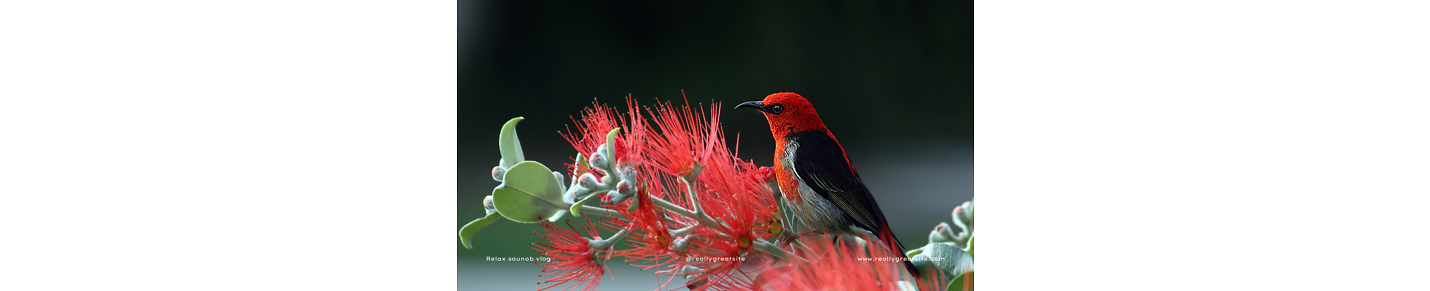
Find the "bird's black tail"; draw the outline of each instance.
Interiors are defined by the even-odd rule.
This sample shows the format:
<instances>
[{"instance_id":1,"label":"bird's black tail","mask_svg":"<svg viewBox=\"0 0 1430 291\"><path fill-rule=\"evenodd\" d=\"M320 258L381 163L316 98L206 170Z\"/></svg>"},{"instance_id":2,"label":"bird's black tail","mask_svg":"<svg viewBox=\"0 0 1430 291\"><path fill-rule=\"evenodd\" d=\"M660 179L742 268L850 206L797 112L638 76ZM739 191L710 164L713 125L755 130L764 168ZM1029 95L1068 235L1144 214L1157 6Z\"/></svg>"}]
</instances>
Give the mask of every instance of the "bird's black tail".
<instances>
[{"instance_id":1,"label":"bird's black tail","mask_svg":"<svg viewBox=\"0 0 1430 291\"><path fill-rule=\"evenodd\" d=\"M921 278L922 276L915 265L906 257L905 256L904 265L905 267L915 279Z\"/></svg>"},{"instance_id":2,"label":"bird's black tail","mask_svg":"<svg viewBox=\"0 0 1430 291\"><path fill-rule=\"evenodd\" d=\"M902 245L892 233L888 226L884 225L881 230L879 239L886 243L891 251L895 252L902 258L903 264L910 274L916 279L921 278L922 275L902 249Z\"/></svg>"}]
</instances>

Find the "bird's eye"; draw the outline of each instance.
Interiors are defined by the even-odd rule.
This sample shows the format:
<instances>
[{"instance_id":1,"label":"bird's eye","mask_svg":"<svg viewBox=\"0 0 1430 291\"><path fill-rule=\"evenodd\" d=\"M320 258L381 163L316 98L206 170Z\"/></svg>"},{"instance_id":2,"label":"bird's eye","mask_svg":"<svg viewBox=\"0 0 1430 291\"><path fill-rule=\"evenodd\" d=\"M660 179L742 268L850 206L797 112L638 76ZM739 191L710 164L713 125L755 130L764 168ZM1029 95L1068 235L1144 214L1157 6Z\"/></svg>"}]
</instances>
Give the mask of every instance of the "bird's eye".
<instances>
[{"instance_id":1,"label":"bird's eye","mask_svg":"<svg viewBox=\"0 0 1430 291\"><path fill-rule=\"evenodd\" d=\"M783 106L778 104L777 104L770 106L769 111L774 114L779 114L783 112Z\"/></svg>"}]
</instances>

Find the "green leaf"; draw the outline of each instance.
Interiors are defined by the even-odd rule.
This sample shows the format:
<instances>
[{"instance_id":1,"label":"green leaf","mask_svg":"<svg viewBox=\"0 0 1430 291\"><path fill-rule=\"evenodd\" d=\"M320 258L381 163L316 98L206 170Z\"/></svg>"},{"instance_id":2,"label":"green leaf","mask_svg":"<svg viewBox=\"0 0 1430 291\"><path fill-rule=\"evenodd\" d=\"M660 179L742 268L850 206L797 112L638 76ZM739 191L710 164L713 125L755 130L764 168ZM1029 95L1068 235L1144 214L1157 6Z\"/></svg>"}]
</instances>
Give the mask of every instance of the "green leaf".
<instances>
[{"instance_id":1,"label":"green leaf","mask_svg":"<svg viewBox=\"0 0 1430 291\"><path fill-rule=\"evenodd\" d=\"M513 221L525 223L534 223L544 219L554 222L561 218L567 208L562 197L561 187L549 169L541 163L533 161L525 161L514 165L509 169L504 178L504 182L493 190L494 203L498 213Z\"/></svg>"},{"instance_id":2,"label":"green leaf","mask_svg":"<svg viewBox=\"0 0 1430 291\"><path fill-rule=\"evenodd\" d=\"M499 136L499 147L502 157L502 167L508 168L512 167L516 164L525 161L521 146L515 130L516 124L525 119L522 117L515 117L506 122L502 127Z\"/></svg>"},{"instance_id":3,"label":"green leaf","mask_svg":"<svg viewBox=\"0 0 1430 291\"><path fill-rule=\"evenodd\" d=\"M488 224L497 220L502 215L488 215L485 217L477 219L463 226L459 231L459 237L464 247L471 249L470 239L471 235Z\"/></svg>"},{"instance_id":4,"label":"green leaf","mask_svg":"<svg viewBox=\"0 0 1430 291\"><path fill-rule=\"evenodd\" d=\"M972 290L971 286L973 282L974 272L970 271L965 273L960 274L952 280L949 283L946 287L946 291L963 291L967 290L970 291ZM969 288L965 288L965 284L970 285Z\"/></svg>"},{"instance_id":5,"label":"green leaf","mask_svg":"<svg viewBox=\"0 0 1430 291\"><path fill-rule=\"evenodd\" d=\"M620 130L619 126L609 131L606 137L606 152L603 154L611 164L609 165L613 171L616 169L616 164L614 152L616 145L615 140Z\"/></svg>"},{"instance_id":6,"label":"green leaf","mask_svg":"<svg viewBox=\"0 0 1430 291\"><path fill-rule=\"evenodd\" d=\"M920 248L912 249L910 250L905 253L906 257L910 257L911 258L916 255L920 254L924 251L925 247L918 247Z\"/></svg>"},{"instance_id":7,"label":"green leaf","mask_svg":"<svg viewBox=\"0 0 1430 291\"><path fill-rule=\"evenodd\" d=\"M947 276L951 276L972 270L973 266L973 257L961 249L957 248L953 243L932 243L925 246L925 251L921 254L928 258L930 263L937 269L943 271Z\"/></svg>"},{"instance_id":8,"label":"green leaf","mask_svg":"<svg viewBox=\"0 0 1430 291\"><path fill-rule=\"evenodd\" d=\"M579 179L579 175L588 171L591 167L587 161L584 155L577 153L575 162L576 170L571 179L573 186Z\"/></svg>"},{"instance_id":9,"label":"green leaf","mask_svg":"<svg viewBox=\"0 0 1430 291\"><path fill-rule=\"evenodd\" d=\"M589 201L598 196L595 192L585 198L575 203L571 206L569 210L572 215L578 217L582 214L579 213L581 206L585 204Z\"/></svg>"}]
</instances>

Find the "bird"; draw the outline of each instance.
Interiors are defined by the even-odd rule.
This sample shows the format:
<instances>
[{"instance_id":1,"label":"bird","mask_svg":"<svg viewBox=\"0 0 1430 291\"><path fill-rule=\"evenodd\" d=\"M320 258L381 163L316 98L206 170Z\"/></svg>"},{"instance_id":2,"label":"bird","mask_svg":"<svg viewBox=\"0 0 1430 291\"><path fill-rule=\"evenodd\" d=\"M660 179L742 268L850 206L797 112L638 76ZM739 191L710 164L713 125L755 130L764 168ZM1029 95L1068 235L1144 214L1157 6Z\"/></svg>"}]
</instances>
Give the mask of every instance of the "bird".
<instances>
[{"instance_id":1,"label":"bird","mask_svg":"<svg viewBox=\"0 0 1430 291\"><path fill-rule=\"evenodd\" d=\"M900 243L890 230L886 219L870 191L865 185L839 142L824 124L811 103L801 95L789 92L769 94L763 100L740 103L732 109L753 108L762 112L767 121L775 143L774 174L783 199L794 215L810 232L853 233L866 231L874 235L895 253L904 254ZM906 257L901 261L913 276L921 276L914 265Z\"/></svg>"}]
</instances>

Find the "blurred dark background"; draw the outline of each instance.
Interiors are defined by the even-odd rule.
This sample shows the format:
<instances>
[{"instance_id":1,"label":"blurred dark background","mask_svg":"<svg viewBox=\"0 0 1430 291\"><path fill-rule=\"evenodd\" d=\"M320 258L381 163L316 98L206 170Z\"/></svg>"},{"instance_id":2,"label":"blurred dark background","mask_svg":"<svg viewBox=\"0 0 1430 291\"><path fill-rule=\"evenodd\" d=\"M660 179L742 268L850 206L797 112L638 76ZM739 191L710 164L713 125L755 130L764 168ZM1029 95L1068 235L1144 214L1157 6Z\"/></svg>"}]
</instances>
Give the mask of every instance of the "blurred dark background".
<instances>
[{"instance_id":1,"label":"blurred dark background","mask_svg":"<svg viewBox=\"0 0 1430 291\"><path fill-rule=\"evenodd\" d=\"M832 1L822 2L744 1L574 1L558 4L541 1L458 1L458 227L484 215L480 202L497 184L489 175L498 160L497 132L503 122L518 115L527 118L517 127L527 158L557 168L576 153L559 134L593 100L622 108L627 95L648 106L658 100L682 102L682 90L692 105L719 102L729 145L739 136L739 155L770 166L774 146L763 118L753 111L728 111L733 105L778 92L796 92L811 100L831 130L840 139L907 249L923 245L932 226L948 219L952 207L972 198L973 68L972 1ZM531 263L487 262L487 256L533 257L538 225L498 221L475 234L473 249L458 248L459 289L534 289L540 268ZM611 262L617 280L605 279L601 286L654 287L651 274L624 268L619 260Z\"/></svg>"}]
</instances>

